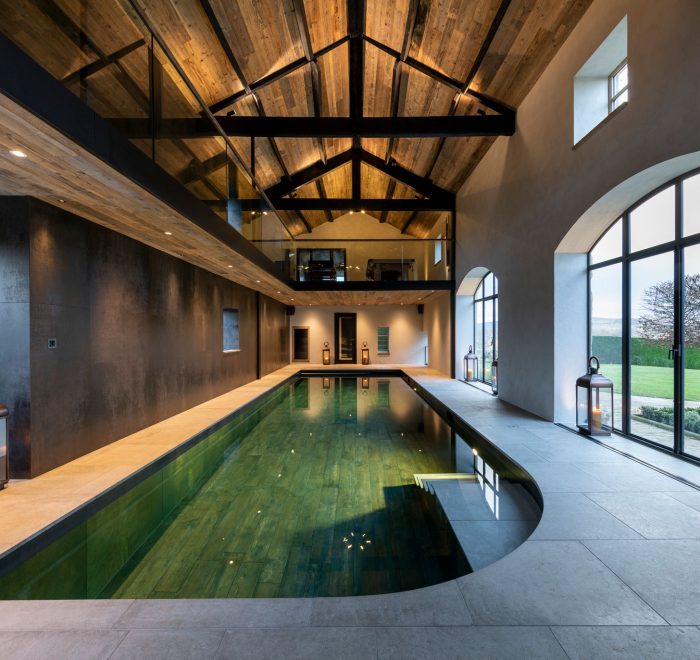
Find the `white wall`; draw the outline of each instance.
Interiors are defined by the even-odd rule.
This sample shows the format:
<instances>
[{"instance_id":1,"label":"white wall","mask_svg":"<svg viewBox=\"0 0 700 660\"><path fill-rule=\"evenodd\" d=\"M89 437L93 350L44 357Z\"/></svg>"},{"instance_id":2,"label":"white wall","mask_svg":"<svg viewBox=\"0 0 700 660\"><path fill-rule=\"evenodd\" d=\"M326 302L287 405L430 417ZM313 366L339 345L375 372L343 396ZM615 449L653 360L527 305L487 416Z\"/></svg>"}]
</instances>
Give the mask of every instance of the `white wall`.
<instances>
[{"instance_id":1,"label":"white wall","mask_svg":"<svg viewBox=\"0 0 700 660\"><path fill-rule=\"evenodd\" d=\"M442 292L432 296L424 305L424 326L427 336L429 357L428 366L449 376L451 372L451 337L452 327L450 311L450 292Z\"/></svg>"},{"instance_id":2,"label":"white wall","mask_svg":"<svg viewBox=\"0 0 700 660\"><path fill-rule=\"evenodd\" d=\"M700 86L698 82L700 47L696 29L700 22L700 1L688 0L595 0L518 110L516 135L498 139L458 193L456 283L474 266L486 266L498 275L500 316L499 397L552 420L557 391L574 384L555 382L555 250L580 217L587 221L574 230L577 240L565 244L568 252L584 252L623 209L670 177L700 164ZM628 18L628 58L630 70L630 99L627 106L598 127L573 149L573 76L626 14ZM585 373L585 346L558 358L567 362L556 365L556 370ZM693 154L642 176L639 172L685 154Z\"/></svg>"},{"instance_id":3,"label":"white wall","mask_svg":"<svg viewBox=\"0 0 700 660\"><path fill-rule=\"evenodd\" d=\"M418 314L416 305L384 305L380 306L365 305L344 307L322 306L297 307L294 315L290 317L290 327L298 326L310 328L310 364L321 364L323 345L326 340L331 350L331 362L335 363L334 346L334 313L339 312L351 312L357 314L357 361L360 363L362 345L365 340L370 351L370 363L375 364L402 364L423 365L426 336L423 330L423 316ZM381 326L388 326L390 330L390 355L377 355L377 328Z\"/></svg>"}]
</instances>

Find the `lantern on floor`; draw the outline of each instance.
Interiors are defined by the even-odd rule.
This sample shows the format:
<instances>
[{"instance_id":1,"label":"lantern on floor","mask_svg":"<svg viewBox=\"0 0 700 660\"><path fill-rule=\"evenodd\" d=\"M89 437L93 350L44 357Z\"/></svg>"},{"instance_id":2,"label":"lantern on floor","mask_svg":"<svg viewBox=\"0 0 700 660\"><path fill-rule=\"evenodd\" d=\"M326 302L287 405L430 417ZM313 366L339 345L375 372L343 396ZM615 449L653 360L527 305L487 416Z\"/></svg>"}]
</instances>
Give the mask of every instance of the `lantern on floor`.
<instances>
[{"instance_id":1,"label":"lantern on floor","mask_svg":"<svg viewBox=\"0 0 700 660\"><path fill-rule=\"evenodd\" d=\"M369 365L369 350L367 347L367 342L363 342L363 347L361 350L361 364L364 365Z\"/></svg>"},{"instance_id":2,"label":"lantern on floor","mask_svg":"<svg viewBox=\"0 0 700 660\"><path fill-rule=\"evenodd\" d=\"M498 361L493 359L491 370L491 382L492 392L495 396L498 392Z\"/></svg>"},{"instance_id":3,"label":"lantern on floor","mask_svg":"<svg viewBox=\"0 0 700 660\"><path fill-rule=\"evenodd\" d=\"M326 342L324 342L324 347L322 353L322 364L325 365L330 365L331 361L330 356L330 351L329 344L326 340Z\"/></svg>"},{"instance_id":4,"label":"lantern on floor","mask_svg":"<svg viewBox=\"0 0 700 660\"><path fill-rule=\"evenodd\" d=\"M464 380L468 382L478 380L478 356L473 351L472 345L470 345L467 353L464 357Z\"/></svg>"},{"instance_id":5,"label":"lantern on floor","mask_svg":"<svg viewBox=\"0 0 700 660\"><path fill-rule=\"evenodd\" d=\"M614 425L613 390L613 382L598 372L600 367L599 359L595 356L590 356L588 363L588 373L578 378L576 382L576 395L577 417L576 423L580 433L591 435L609 435Z\"/></svg>"}]
</instances>

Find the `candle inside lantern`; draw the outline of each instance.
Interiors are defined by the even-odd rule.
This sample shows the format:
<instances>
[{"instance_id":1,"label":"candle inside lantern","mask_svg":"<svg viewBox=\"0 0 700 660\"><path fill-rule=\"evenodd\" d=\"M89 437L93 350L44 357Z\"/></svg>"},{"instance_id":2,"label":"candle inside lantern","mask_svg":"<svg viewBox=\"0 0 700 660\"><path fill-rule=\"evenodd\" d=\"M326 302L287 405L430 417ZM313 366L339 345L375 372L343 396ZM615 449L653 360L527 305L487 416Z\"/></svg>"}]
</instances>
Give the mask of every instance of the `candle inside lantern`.
<instances>
[{"instance_id":1,"label":"candle inside lantern","mask_svg":"<svg viewBox=\"0 0 700 660\"><path fill-rule=\"evenodd\" d=\"M591 432L594 433L600 432L602 429L602 420L601 409L593 407L591 413Z\"/></svg>"},{"instance_id":2,"label":"candle inside lantern","mask_svg":"<svg viewBox=\"0 0 700 660\"><path fill-rule=\"evenodd\" d=\"M473 378L473 371L471 368L467 370L467 380L472 380Z\"/></svg>"}]
</instances>

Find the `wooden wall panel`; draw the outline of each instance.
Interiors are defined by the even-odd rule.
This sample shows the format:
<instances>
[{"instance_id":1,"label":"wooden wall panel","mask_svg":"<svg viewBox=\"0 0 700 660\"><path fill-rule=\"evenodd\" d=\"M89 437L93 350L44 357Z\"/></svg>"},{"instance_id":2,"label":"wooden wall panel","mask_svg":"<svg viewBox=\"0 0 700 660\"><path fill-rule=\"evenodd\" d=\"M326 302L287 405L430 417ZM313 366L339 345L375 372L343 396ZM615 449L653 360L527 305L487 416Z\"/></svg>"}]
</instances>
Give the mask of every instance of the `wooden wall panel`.
<instances>
[{"instance_id":1,"label":"wooden wall panel","mask_svg":"<svg viewBox=\"0 0 700 660\"><path fill-rule=\"evenodd\" d=\"M410 3L410 0L366 0L366 33L375 40L385 44L397 51L401 50Z\"/></svg>"},{"instance_id":2,"label":"wooden wall panel","mask_svg":"<svg viewBox=\"0 0 700 660\"><path fill-rule=\"evenodd\" d=\"M291 0L259 0L252 2L245 0L210 0L212 8L235 56L249 82L258 80L303 56L298 27Z\"/></svg>"},{"instance_id":3,"label":"wooden wall panel","mask_svg":"<svg viewBox=\"0 0 700 660\"><path fill-rule=\"evenodd\" d=\"M311 38L312 50L316 52L342 38L347 32L347 0L304 0L307 21Z\"/></svg>"}]
</instances>

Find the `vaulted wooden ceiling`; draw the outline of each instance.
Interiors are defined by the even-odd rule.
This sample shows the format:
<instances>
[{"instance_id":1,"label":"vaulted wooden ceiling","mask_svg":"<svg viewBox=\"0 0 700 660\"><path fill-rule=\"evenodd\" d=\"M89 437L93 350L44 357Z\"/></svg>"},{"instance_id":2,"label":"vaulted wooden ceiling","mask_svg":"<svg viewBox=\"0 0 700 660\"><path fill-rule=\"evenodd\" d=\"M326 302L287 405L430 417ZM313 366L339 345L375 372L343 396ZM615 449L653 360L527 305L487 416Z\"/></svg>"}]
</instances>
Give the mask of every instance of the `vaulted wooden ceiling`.
<instances>
[{"instance_id":1,"label":"vaulted wooden ceiling","mask_svg":"<svg viewBox=\"0 0 700 660\"><path fill-rule=\"evenodd\" d=\"M143 90L143 34L117 34L133 3L169 49L212 112L219 116L344 117L359 112L357 90L364 117L433 117L498 114L500 106L516 109L593 0L120 0L89 4L90 35L102 35L92 49L102 53L101 58L118 67L117 78ZM408 199L425 197L402 178L391 176L392 165L454 194L495 140L491 137L370 138L305 138L275 137L255 138L255 182L265 191L355 148L388 165L380 169L364 161L360 166L362 198ZM70 30L61 35L42 25L60 15L81 26L84 0L0 1L3 13L26 25L26 50L56 48L54 75L66 81L98 60L86 48L76 52L75 58L65 57ZM216 190L226 186L224 162L215 160L216 150L197 140L181 140L171 152L162 152L170 171L178 169L189 187ZM345 162L300 186L292 194L298 198L349 198L352 193L352 162ZM374 216L414 236L426 237L439 212L377 211ZM339 210L282 211L278 212L293 236L339 216ZM107 68L100 67L89 75L105 77L105 105L120 102ZM251 167L251 139L231 137L245 166ZM134 117L144 113L143 103L132 108ZM124 116L126 108L119 108L111 116ZM355 45L360 42L362 56L358 61ZM138 97L130 90L128 103ZM362 71L350 65L359 61ZM22 41L15 29L13 39Z\"/></svg>"}]
</instances>

